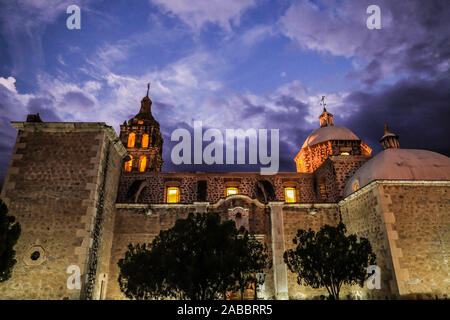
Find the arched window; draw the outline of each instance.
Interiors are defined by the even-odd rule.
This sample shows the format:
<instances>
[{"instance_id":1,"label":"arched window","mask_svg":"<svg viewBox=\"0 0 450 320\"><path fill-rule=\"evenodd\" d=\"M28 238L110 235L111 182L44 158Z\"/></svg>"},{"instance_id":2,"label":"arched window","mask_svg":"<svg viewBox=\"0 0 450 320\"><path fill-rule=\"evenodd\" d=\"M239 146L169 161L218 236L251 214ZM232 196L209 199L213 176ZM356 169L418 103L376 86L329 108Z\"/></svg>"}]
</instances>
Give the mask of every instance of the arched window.
<instances>
[{"instance_id":1,"label":"arched window","mask_svg":"<svg viewBox=\"0 0 450 320\"><path fill-rule=\"evenodd\" d=\"M128 137L128 142L127 146L130 147L134 147L135 145L135 133L130 133Z\"/></svg>"},{"instance_id":2,"label":"arched window","mask_svg":"<svg viewBox=\"0 0 450 320\"><path fill-rule=\"evenodd\" d=\"M130 160L126 162L125 163L125 171L130 172L132 171L132 168L133 158L130 154L129 158L130 156Z\"/></svg>"},{"instance_id":3,"label":"arched window","mask_svg":"<svg viewBox=\"0 0 450 320\"><path fill-rule=\"evenodd\" d=\"M143 148L147 148L149 144L149 135L147 134L143 134L142 138L142 142L141 145Z\"/></svg>"},{"instance_id":4,"label":"arched window","mask_svg":"<svg viewBox=\"0 0 450 320\"><path fill-rule=\"evenodd\" d=\"M141 172L145 172L146 168L147 157L145 156L140 156L139 161L139 171Z\"/></svg>"}]
</instances>

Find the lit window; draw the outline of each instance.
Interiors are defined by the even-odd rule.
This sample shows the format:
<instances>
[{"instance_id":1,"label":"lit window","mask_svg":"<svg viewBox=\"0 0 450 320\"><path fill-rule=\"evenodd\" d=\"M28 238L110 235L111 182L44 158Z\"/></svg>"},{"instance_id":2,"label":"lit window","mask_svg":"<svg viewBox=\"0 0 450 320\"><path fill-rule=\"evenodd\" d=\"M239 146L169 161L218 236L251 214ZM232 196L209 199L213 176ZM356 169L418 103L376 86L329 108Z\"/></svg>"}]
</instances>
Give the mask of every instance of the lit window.
<instances>
[{"instance_id":1,"label":"lit window","mask_svg":"<svg viewBox=\"0 0 450 320\"><path fill-rule=\"evenodd\" d=\"M234 195L238 194L238 188L234 187L227 187L226 192L226 196Z\"/></svg>"},{"instance_id":2,"label":"lit window","mask_svg":"<svg viewBox=\"0 0 450 320\"><path fill-rule=\"evenodd\" d=\"M296 189L293 187L286 187L285 190L285 201L288 202L292 203L296 202Z\"/></svg>"},{"instance_id":3,"label":"lit window","mask_svg":"<svg viewBox=\"0 0 450 320\"><path fill-rule=\"evenodd\" d=\"M353 191L357 191L359 188L359 186L357 182L356 181L353 185Z\"/></svg>"},{"instance_id":4,"label":"lit window","mask_svg":"<svg viewBox=\"0 0 450 320\"><path fill-rule=\"evenodd\" d=\"M146 164L147 160L146 156L141 156L139 159L139 170L140 172L144 172L146 168Z\"/></svg>"},{"instance_id":5,"label":"lit window","mask_svg":"<svg viewBox=\"0 0 450 320\"><path fill-rule=\"evenodd\" d=\"M128 147L134 147L135 143L135 133L130 133L128 137Z\"/></svg>"},{"instance_id":6,"label":"lit window","mask_svg":"<svg viewBox=\"0 0 450 320\"><path fill-rule=\"evenodd\" d=\"M180 200L180 191L178 187L168 187L167 190L167 203L178 203Z\"/></svg>"},{"instance_id":7,"label":"lit window","mask_svg":"<svg viewBox=\"0 0 450 320\"><path fill-rule=\"evenodd\" d=\"M144 123L141 119L140 121L139 119L138 124L143 124Z\"/></svg>"},{"instance_id":8,"label":"lit window","mask_svg":"<svg viewBox=\"0 0 450 320\"><path fill-rule=\"evenodd\" d=\"M144 148L148 147L149 143L149 135L147 134L143 134L142 139L142 147Z\"/></svg>"},{"instance_id":9,"label":"lit window","mask_svg":"<svg viewBox=\"0 0 450 320\"><path fill-rule=\"evenodd\" d=\"M341 155L346 155L347 156L351 154L348 152L341 152Z\"/></svg>"},{"instance_id":10,"label":"lit window","mask_svg":"<svg viewBox=\"0 0 450 320\"><path fill-rule=\"evenodd\" d=\"M126 162L125 163L125 171L130 172L132 171L132 166L133 158L130 154L130 160Z\"/></svg>"}]
</instances>

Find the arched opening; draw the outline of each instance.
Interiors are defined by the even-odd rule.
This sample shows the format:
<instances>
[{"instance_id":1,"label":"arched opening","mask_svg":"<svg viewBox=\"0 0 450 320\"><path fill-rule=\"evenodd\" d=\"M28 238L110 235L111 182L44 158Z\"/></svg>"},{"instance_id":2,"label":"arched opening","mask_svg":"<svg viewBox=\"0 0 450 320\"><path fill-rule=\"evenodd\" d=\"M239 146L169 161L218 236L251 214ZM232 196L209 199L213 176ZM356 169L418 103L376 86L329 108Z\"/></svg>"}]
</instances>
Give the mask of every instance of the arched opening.
<instances>
[{"instance_id":1,"label":"arched opening","mask_svg":"<svg viewBox=\"0 0 450 320\"><path fill-rule=\"evenodd\" d=\"M140 156L139 161L139 171L141 172L145 172L146 168L147 161L147 157L145 156Z\"/></svg>"},{"instance_id":2,"label":"arched opening","mask_svg":"<svg viewBox=\"0 0 450 320\"><path fill-rule=\"evenodd\" d=\"M130 147L134 147L135 145L135 133L130 133L128 137L128 141L127 146Z\"/></svg>"},{"instance_id":3,"label":"arched opening","mask_svg":"<svg viewBox=\"0 0 450 320\"><path fill-rule=\"evenodd\" d=\"M133 202L137 202L135 201L141 191L146 185L146 184L145 180L135 180L128 189L127 196L128 201Z\"/></svg>"},{"instance_id":4,"label":"arched opening","mask_svg":"<svg viewBox=\"0 0 450 320\"><path fill-rule=\"evenodd\" d=\"M147 134L143 134L142 138L142 142L141 145L143 148L147 148L149 144L149 135Z\"/></svg>"},{"instance_id":5,"label":"arched opening","mask_svg":"<svg viewBox=\"0 0 450 320\"><path fill-rule=\"evenodd\" d=\"M201 180L197 182L197 201L203 202L206 201L207 197L207 181L205 180Z\"/></svg>"},{"instance_id":6,"label":"arched opening","mask_svg":"<svg viewBox=\"0 0 450 320\"><path fill-rule=\"evenodd\" d=\"M125 163L125 168L124 166L125 171L130 172L132 171L133 157L130 155L129 154L130 160L126 162Z\"/></svg>"},{"instance_id":7,"label":"arched opening","mask_svg":"<svg viewBox=\"0 0 450 320\"><path fill-rule=\"evenodd\" d=\"M255 186L256 188L255 193L256 197L260 202L265 203L269 202L270 201L274 201L276 197L275 196L275 192L273 186L271 182L266 180L258 180Z\"/></svg>"}]
</instances>

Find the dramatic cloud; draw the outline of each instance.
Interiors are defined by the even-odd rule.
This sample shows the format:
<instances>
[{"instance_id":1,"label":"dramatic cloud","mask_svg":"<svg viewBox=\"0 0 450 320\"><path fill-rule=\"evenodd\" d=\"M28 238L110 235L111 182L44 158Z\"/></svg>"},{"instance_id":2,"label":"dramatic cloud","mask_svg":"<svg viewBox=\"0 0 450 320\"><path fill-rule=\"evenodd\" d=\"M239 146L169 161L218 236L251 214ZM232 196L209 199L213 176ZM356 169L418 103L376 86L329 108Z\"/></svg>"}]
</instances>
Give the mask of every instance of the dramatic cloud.
<instances>
[{"instance_id":1,"label":"dramatic cloud","mask_svg":"<svg viewBox=\"0 0 450 320\"><path fill-rule=\"evenodd\" d=\"M400 135L402 147L428 149L450 155L449 147L450 73L450 6L448 1L326 0L284 2L269 0L218 1L214 0L176 1L151 0L133 3L90 1L39 1L11 0L0 5L0 178L4 176L17 132L8 122L26 119L27 113L39 113L44 121L99 121L108 123L118 131L119 125L137 113L148 82L152 83L150 93L153 115L160 124L164 140L164 170L260 171L256 166L176 166L171 163L170 153L174 144L170 140L171 133L178 128L185 128L192 132L193 121L203 121L203 128L231 129L280 129L280 171L295 171L294 157L311 131L319 126L318 117L322 109L319 104L320 96L326 95L327 109L335 115L335 124L347 126L378 152L380 148L378 140L383 133L383 124L386 120L394 132ZM82 9L82 30L70 31L65 28L66 7L70 4L78 4ZM367 7L372 4L380 5L382 30L370 30L366 28Z\"/></svg>"},{"instance_id":2,"label":"dramatic cloud","mask_svg":"<svg viewBox=\"0 0 450 320\"><path fill-rule=\"evenodd\" d=\"M383 129L384 122L388 123L392 132L400 136L400 145L404 148L432 150L450 156L450 129L449 125L450 121L450 77L437 81L410 79L402 81L377 93L369 93L358 91L352 93L345 99L344 104L358 106L360 112L352 114L344 123L373 147L377 151L382 150L378 141L384 133Z\"/></svg>"},{"instance_id":3,"label":"dramatic cloud","mask_svg":"<svg viewBox=\"0 0 450 320\"><path fill-rule=\"evenodd\" d=\"M35 0L31 1L25 0L11 0L0 3L0 30L5 39L6 47L12 60L12 75L32 76L34 71L43 66L45 62L42 40L42 36L46 29L47 25L52 23L59 17L66 14L67 6L74 4L81 6L86 10L88 9L90 0Z\"/></svg>"},{"instance_id":4,"label":"dramatic cloud","mask_svg":"<svg viewBox=\"0 0 450 320\"><path fill-rule=\"evenodd\" d=\"M291 6L280 21L283 32L289 37L297 42L302 48L350 58L358 58L354 62L355 69L352 75L361 78L366 84L371 85L383 77L399 76L406 72L430 77L448 71L450 66L450 40L447 33L450 28L450 8L446 0L376 1L381 9L381 18L382 28L378 30L369 30L366 26L366 19L370 16L365 12L368 6L375 3L370 0L352 1L348 0L340 1L319 1L315 3L305 0Z\"/></svg>"},{"instance_id":5,"label":"dramatic cloud","mask_svg":"<svg viewBox=\"0 0 450 320\"><path fill-rule=\"evenodd\" d=\"M16 88L14 84L16 81L17 80L13 77L9 77L6 79L2 77L0 77L0 85L2 85L12 92L17 93Z\"/></svg>"},{"instance_id":6,"label":"dramatic cloud","mask_svg":"<svg viewBox=\"0 0 450 320\"><path fill-rule=\"evenodd\" d=\"M192 0L188 1L180 0L152 0L150 1L158 5L167 12L177 15L185 23L195 29L201 29L205 23L214 23L229 31L231 30L232 24L239 24L241 14L247 9L255 5L255 0L229 0L225 1L221 0Z\"/></svg>"}]
</instances>

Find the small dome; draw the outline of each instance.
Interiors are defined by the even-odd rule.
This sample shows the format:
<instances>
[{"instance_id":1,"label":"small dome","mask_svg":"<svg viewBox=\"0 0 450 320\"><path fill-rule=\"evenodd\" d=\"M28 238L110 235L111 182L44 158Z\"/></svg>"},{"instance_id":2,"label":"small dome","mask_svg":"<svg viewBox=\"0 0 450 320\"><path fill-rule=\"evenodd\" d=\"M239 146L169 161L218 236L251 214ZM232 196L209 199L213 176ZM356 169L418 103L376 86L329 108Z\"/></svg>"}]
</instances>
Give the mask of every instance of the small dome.
<instances>
[{"instance_id":1,"label":"small dome","mask_svg":"<svg viewBox=\"0 0 450 320\"><path fill-rule=\"evenodd\" d=\"M450 158L438 153L426 150L408 149L386 149L378 154L358 169L352 177L348 180L344 192L345 197L358 189L363 187L375 180L450 180Z\"/></svg>"},{"instance_id":2,"label":"small dome","mask_svg":"<svg viewBox=\"0 0 450 320\"><path fill-rule=\"evenodd\" d=\"M327 141L334 140L360 140L358 136L357 136L350 130L345 127L341 126L324 126L326 127L321 127L313 131L308 137L303 144L302 148L309 147L316 144Z\"/></svg>"}]
</instances>

